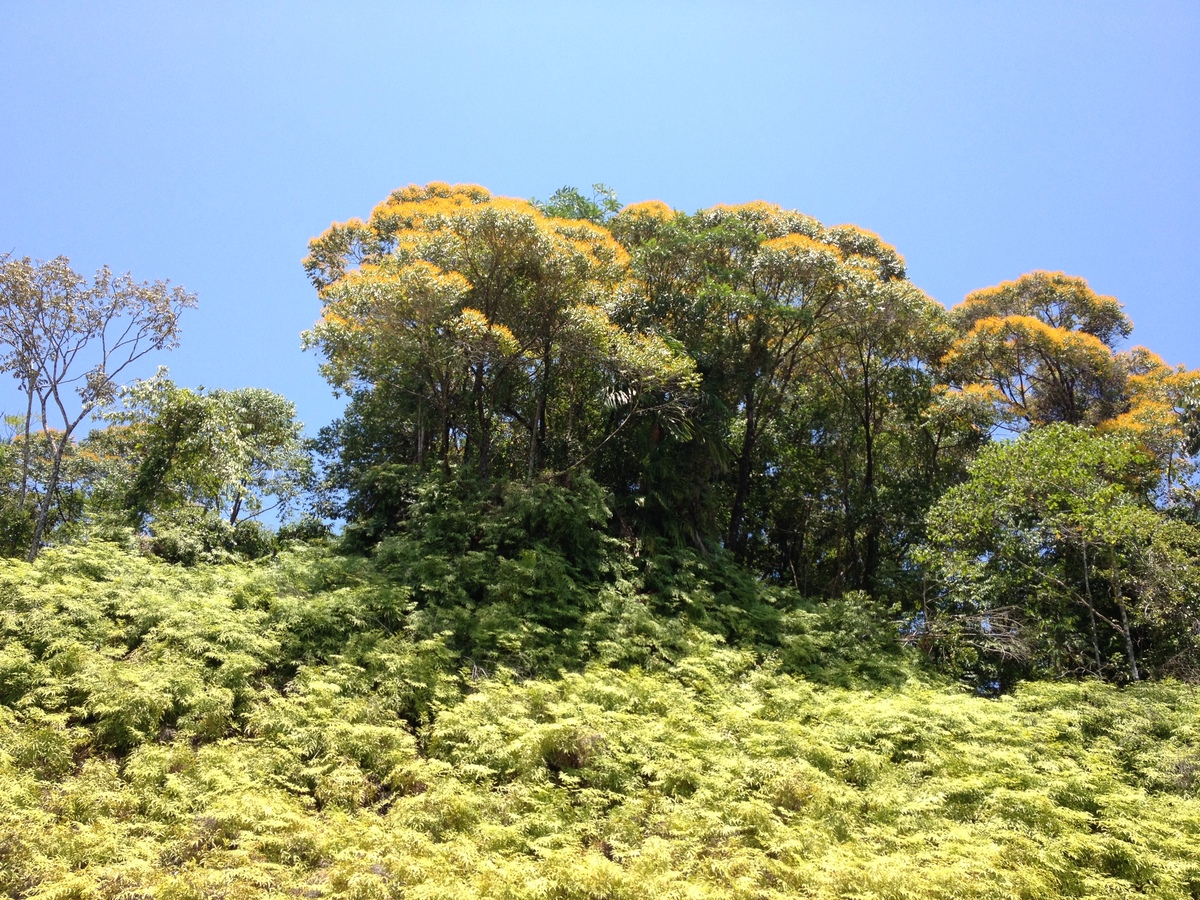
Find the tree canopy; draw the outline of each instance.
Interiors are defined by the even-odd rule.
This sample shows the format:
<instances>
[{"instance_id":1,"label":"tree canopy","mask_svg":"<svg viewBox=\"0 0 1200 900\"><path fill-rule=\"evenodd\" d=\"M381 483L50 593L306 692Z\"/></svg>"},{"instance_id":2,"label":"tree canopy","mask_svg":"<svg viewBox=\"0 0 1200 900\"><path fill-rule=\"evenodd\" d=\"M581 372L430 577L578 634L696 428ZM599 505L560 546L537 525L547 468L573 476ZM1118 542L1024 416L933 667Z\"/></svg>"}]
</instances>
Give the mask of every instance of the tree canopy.
<instances>
[{"instance_id":1,"label":"tree canopy","mask_svg":"<svg viewBox=\"0 0 1200 900\"><path fill-rule=\"evenodd\" d=\"M395 190L366 218L337 223L310 243L306 265L322 310L306 338L332 388L348 397L344 415L307 440L289 399L265 389L185 387L166 374L120 384L142 353L174 346L188 293L100 273L91 285L59 261L0 260L0 363L25 394L0 441L0 551L0 587L0 894L24 897L755 897L1198 897L1200 645L1200 374L1125 342L1133 328L1118 301L1063 273L1032 272L944 308L909 280L902 256L876 234L759 202L682 212L658 201L621 206L611 188L561 188L545 202L499 197L478 186L435 183Z\"/></svg>"},{"instance_id":2,"label":"tree canopy","mask_svg":"<svg viewBox=\"0 0 1200 900\"><path fill-rule=\"evenodd\" d=\"M6 547L126 533L163 558L189 563L271 552L280 545L265 523L306 511L281 534L320 536L340 521L342 551L368 556L408 591L417 613L479 664L542 667L585 658L602 595L626 583L642 584L648 609L708 628L725 640L790 652L785 623L814 604L860 610L986 691L1034 675L1088 675L1127 681L1200 670L1200 633L1191 597L1199 525L1200 373L1168 364L1146 348L1122 346L1133 329L1119 302L1064 272L1030 272L945 308L910 282L902 255L877 235L760 201L683 212L656 200L621 206L611 187L560 188L546 202L497 196L479 186L432 183L393 190L366 218L337 222L311 242L304 266L317 291L322 315L304 339L334 390L349 397L344 415L307 444L290 401L267 390L183 388L162 375L121 387L116 378L145 351L172 347L189 294L101 274L90 287L65 264L5 260L0 362L25 390L26 408L0 452L5 485L0 522ZM82 440L73 433L88 414L107 424ZM82 362L94 344L107 361ZM74 408L62 398L67 386L79 389Z\"/></svg>"},{"instance_id":3,"label":"tree canopy","mask_svg":"<svg viewBox=\"0 0 1200 900\"><path fill-rule=\"evenodd\" d=\"M0 368L13 374L26 397L21 487L17 505L23 508L29 487L31 435L35 414L45 439L53 445L53 457L34 517L27 558L34 560L40 550L50 511L54 503L64 458L73 432L90 414L116 399L122 374L148 353L178 346L180 312L195 305L195 296L163 282L137 284L129 275L114 276L106 266L98 271L90 285L72 270L65 256L46 262L6 258L0 258L0 341L7 350L0 358Z\"/></svg>"}]
</instances>

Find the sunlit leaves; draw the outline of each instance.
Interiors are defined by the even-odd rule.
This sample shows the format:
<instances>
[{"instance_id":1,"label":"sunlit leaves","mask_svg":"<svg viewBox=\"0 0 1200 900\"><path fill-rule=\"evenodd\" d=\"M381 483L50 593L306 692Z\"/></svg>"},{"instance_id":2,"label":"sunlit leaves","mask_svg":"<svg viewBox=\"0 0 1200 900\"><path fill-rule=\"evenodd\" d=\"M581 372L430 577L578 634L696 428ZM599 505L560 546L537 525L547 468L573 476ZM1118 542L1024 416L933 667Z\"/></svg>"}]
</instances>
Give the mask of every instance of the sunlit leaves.
<instances>
[{"instance_id":1,"label":"sunlit leaves","mask_svg":"<svg viewBox=\"0 0 1200 900\"><path fill-rule=\"evenodd\" d=\"M41 569L10 563L25 620L3 619L8 645L26 645L42 689L0 706L0 890L25 896L294 896L536 898L646 897L753 898L876 896L972 898L1149 895L1186 900L1200 874L1193 857L1200 825L1196 691L1181 685L1032 684L997 702L916 678L883 692L823 687L784 674L769 660L698 639L667 668L626 670L597 665L547 680L466 669L456 677L452 661L365 621L349 627L334 609L371 606L374 591L388 592L360 562L311 555L287 556L257 569L182 570L95 547L77 555L48 554ZM66 610L76 653L74 667L42 665L57 651L38 646L34 621ZM150 724L161 706L191 711L218 701L226 684L238 702L202 727L185 718ZM406 717L417 677L448 680L416 733ZM257 661L242 681L222 681L222 670L241 652ZM294 627L313 628L303 646L327 651L297 664Z\"/></svg>"},{"instance_id":2,"label":"sunlit leaves","mask_svg":"<svg viewBox=\"0 0 1200 900\"><path fill-rule=\"evenodd\" d=\"M1112 350L1116 341L1129 334L1133 327L1115 299L1094 294L1083 280L1058 273L1034 272L1015 281L972 293L950 313L960 335L942 363L953 385L989 385L999 393L998 415L1033 425L1060 422L1095 425L1122 412L1126 372Z\"/></svg>"},{"instance_id":3,"label":"sunlit leaves","mask_svg":"<svg viewBox=\"0 0 1200 900\"><path fill-rule=\"evenodd\" d=\"M1171 503L1173 488L1188 481L1195 471L1192 459L1200 449L1197 410L1200 406L1200 371L1167 365L1160 357L1143 347L1135 347L1118 357L1126 372L1128 407L1124 412L1102 424L1102 428L1130 434L1155 454L1164 473L1165 502Z\"/></svg>"},{"instance_id":4,"label":"sunlit leaves","mask_svg":"<svg viewBox=\"0 0 1200 900\"><path fill-rule=\"evenodd\" d=\"M1118 300L1113 297L1098 295L1091 290L1084 279L1057 272L1038 271L1023 276L1016 280L973 292L952 312L961 331L969 331L979 320L993 317L1024 316L1035 318L1053 328L1080 332L1091 335L1110 348L1132 331L1132 323L1124 313Z\"/></svg>"},{"instance_id":5,"label":"sunlit leaves","mask_svg":"<svg viewBox=\"0 0 1200 900\"><path fill-rule=\"evenodd\" d=\"M162 369L155 377L134 383L122 392L123 408L107 414L124 440L126 471L114 473L102 487L110 505L131 515L138 526L146 517L165 514L189 505L227 518L231 526L260 514L268 507L286 512L310 476L311 464L301 438L302 424L295 419L295 405L280 395L262 388L205 391L177 387Z\"/></svg>"},{"instance_id":6,"label":"sunlit leaves","mask_svg":"<svg viewBox=\"0 0 1200 900\"><path fill-rule=\"evenodd\" d=\"M333 383L363 401L369 391L397 394L410 409L411 457L395 462L468 462L486 476L496 464L530 476L548 464L561 469L576 463L620 423L596 408L596 396L622 392L631 399L627 414L637 413L645 386L684 388L689 384L689 363L656 337L617 326L612 318L627 274L628 254L605 228L593 221L548 215L527 201L492 196L480 188L435 184L398 190L372 213L362 255L351 251L340 225L313 242L309 268L326 304L323 318L306 338L326 355L325 373Z\"/></svg>"}]
</instances>

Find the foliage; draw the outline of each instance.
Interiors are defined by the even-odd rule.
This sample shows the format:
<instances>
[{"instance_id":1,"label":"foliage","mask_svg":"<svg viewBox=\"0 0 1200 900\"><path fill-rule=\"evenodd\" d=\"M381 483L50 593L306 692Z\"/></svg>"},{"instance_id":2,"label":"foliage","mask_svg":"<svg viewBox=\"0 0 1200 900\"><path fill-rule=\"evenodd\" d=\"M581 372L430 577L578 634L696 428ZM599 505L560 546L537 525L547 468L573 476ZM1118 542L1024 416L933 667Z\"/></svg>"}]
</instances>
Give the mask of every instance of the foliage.
<instances>
[{"instance_id":1,"label":"foliage","mask_svg":"<svg viewBox=\"0 0 1200 900\"><path fill-rule=\"evenodd\" d=\"M950 623L957 639L940 641L942 653L972 648L963 665L990 665L991 676L1006 685L1016 675L1088 672L1138 680L1144 668L1173 664L1194 669L1200 609L1194 606L1200 579L1196 550L1200 548L1200 532L1163 514L1150 503L1154 458L1122 433L1099 434L1065 424L1032 431L1013 443L989 446L972 464L968 481L948 491L930 512L930 544L926 556L943 589L925 606L919 626L936 638ZM1174 635L1165 642L1153 632L1164 622L1173 622Z\"/></svg>"},{"instance_id":2,"label":"foliage","mask_svg":"<svg viewBox=\"0 0 1200 900\"><path fill-rule=\"evenodd\" d=\"M1101 425L1102 429L1126 434L1155 456L1160 474L1158 505L1178 512L1194 505L1196 468L1194 457L1200 450L1200 417L1200 371L1187 369L1183 366L1169 366L1156 354L1143 347L1136 347L1121 356L1127 379L1128 408L1121 414Z\"/></svg>"},{"instance_id":3,"label":"foliage","mask_svg":"<svg viewBox=\"0 0 1200 900\"><path fill-rule=\"evenodd\" d=\"M568 898L613 897L1192 897L1200 886L1194 847L1200 836L1200 698L1194 688L1169 681L1120 689L1098 682L1029 684L996 701L911 675L886 690L823 686L782 672L776 660L698 637L670 660L631 669L600 664L548 679L520 679L509 670L464 669L443 642L408 629L408 591L375 573L369 561L306 548L260 563L184 569L96 544L44 553L38 563L0 562L0 669L0 891L13 896L279 896Z\"/></svg>"},{"instance_id":4,"label":"foliage","mask_svg":"<svg viewBox=\"0 0 1200 900\"><path fill-rule=\"evenodd\" d=\"M540 209L545 215L559 218L591 221L596 224L606 224L621 208L616 191L602 183L594 183L592 187L592 196L586 196L578 189L572 186L564 186L555 191L546 202L533 201L534 205Z\"/></svg>"},{"instance_id":5,"label":"foliage","mask_svg":"<svg viewBox=\"0 0 1200 900\"><path fill-rule=\"evenodd\" d=\"M27 490L25 503L21 501L22 485L28 487L49 484L60 445L61 434L52 429L48 435L40 431L31 432L27 441L20 431L0 445L0 526L0 553L6 556L25 556L37 525L39 510L36 504L27 501L33 495ZM42 531L46 540L65 541L75 540L86 526L87 514L98 485L123 466L123 461L110 444L93 434L80 443L70 439L62 448L58 463L59 471Z\"/></svg>"},{"instance_id":6,"label":"foliage","mask_svg":"<svg viewBox=\"0 0 1200 900\"><path fill-rule=\"evenodd\" d=\"M696 898L700 897L1200 897L1200 692L1200 375L1119 343L1131 330L1118 302L1061 273L1030 273L944 310L908 281L902 257L876 235L760 202L682 213L656 201L619 208L612 190L562 188L543 204L493 196L481 187L435 183L394 191L367 220L336 224L311 243L306 268L321 296L323 316L306 338L348 407L318 438L320 480L308 516L273 533L255 517L293 504L315 479L291 402L268 391L183 389L161 375L125 388L105 427L78 441L61 396L91 340L127 354L84 375L79 401L93 413L118 396L115 374L149 347L172 346L185 294L106 275L89 288L65 263L0 260L0 367L18 377L28 405L0 446L0 539L10 549L51 545L35 562L0 561L0 895L25 897ZM126 344L108 342L107 321L127 323ZM49 426L48 396L67 426ZM323 519L343 519L336 543Z\"/></svg>"},{"instance_id":7,"label":"foliage","mask_svg":"<svg viewBox=\"0 0 1200 900\"><path fill-rule=\"evenodd\" d=\"M907 280L902 257L876 235L850 225L828 227L807 216L764 202L717 206L688 215L654 202L627 207L610 223L614 234L630 250L632 281L626 315L640 327L658 327L686 348L702 378L699 399L682 424L654 420L616 444L598 467L598 476L615 491L618 514L649 545L686 543L705 551L719 544L755 570L807 592L835 596L858 587L880 595L899 590L893 563L916 541L925 509L960 461L947 447L971 442L947 434L967 427L946 417L932 425L926 416L935 398L931 364L940 357L950 337L945 312Z\"/></svg>"},{"instance_id":8,"label":"foliage","mask_svg":"<svg viewBox=\"0 0 1200 900\"><path fill-rule=\"evenodd\" d=\"M1120 413L1127 374L1113 350L1117 340L1128 336L1133 328L1116 299L1095 294L1083 279L1056 272L1032 272L1015 281L971 293L951 314L960 336L942 362L954 384L990 390L1001 417L1034 425L1061 422L1075 425L1099 423Z\"/></svg>"},{"instance_id":9,"label":"foliage","mask_svg":"<svg viewBox=\"0 0 1200 900\"><path fill-rule=\"evenodd\" d=\"M158 516L149 527L149 535L142 540L146 549L162 560L187 566L193 566L201 562L215 563L231 561L237 556L253 559L272 554L276 549L276 537L264 526L255 520L244 520L232 525L224 518L212 511L189 505Z\"/></svg>"},{"instance_id":10,"label":"foliage","mask_svg":"<svg viewBox=\"0 0 1200 900\"><path fill-rule=\"evenodd\" d=\"M115 506L130 515L135 525L142 525L147 517L174 514L192 505L226 518L231 528L270 509L287 510L311 477L311 462L301 434L303 425L295 419L295 405L279 394L260 388L209 391L179 388L161 370L154 378L136 382L122 392L123 409L107 414L110 420L125 428L127 472L106 487Z\"/></svg>"},{"instance_id":11,"label":"foliage","mask_svg":"<svg viewBox=\"0 0 1200 900\"><path fill-rule=\"evenodd\" d=\"M119 389L118 378L134 363L152 351L174 348L178 343L179 317L183 310L195 306L196 298L178 287L170 289L166 282L136 284L128 274L114 277L107 267L101 268L90 285L72 270L64 256L45 263L11 259L6 255L0 258L0 344L7 348L0 356L0 370L12 373L28 399L23 431L25 452L17 506L22 509L32 488L29 452L35 412L44 439L53 443L54 450L48 474L42 483L28 554L31 561L39 554L57 492L63 458L79 425L98 409L113 401Z\"/></svg>"},{"instance_id":12,"label":"foliage","mask_svg":"<svg viewBox=\"0 0 1200 900\"><path fill-rule=\"evenodd\" d=\"M646 411L646 397L684 390L694 381L689 361L652 333L619 327L613 318L626 261L625 252L605 229L588 221L547 216L528 202L492 196L480 187L435 184L398 190L374 210L369 221L339 224L311 242L306 267L324 302L323 318L305 338L327 357L322 371L336 388L351 394L359 417L384 404L396 414L389 421L391 447L371 462L376 465L412 465L421 470L464 463L484 479L494 476L533 478L547 469L563 472L580 465L615 431Z\"/></svg>"},{"instance_id":13,"label":"foliage","mask_svg":"<svg viewBox=\"0 0 1200 900\"><path fill-rule=\"evenodd\" d=\"M407 587L415 608L413 623L426 636L449 634L457 651L489 671L499 661L528 672L553 672L558 666L580 663L588 637L589 615L596 612L606 591L614 590L622 558L618 543L603 531L609 515L601 488L583 476L567 486L545 481L527 485L517 481L490 490L473 481L434 479L423 483L416 493L400 533L381 542L376 555L379 568Z\"/></svg>"}]
</instances>

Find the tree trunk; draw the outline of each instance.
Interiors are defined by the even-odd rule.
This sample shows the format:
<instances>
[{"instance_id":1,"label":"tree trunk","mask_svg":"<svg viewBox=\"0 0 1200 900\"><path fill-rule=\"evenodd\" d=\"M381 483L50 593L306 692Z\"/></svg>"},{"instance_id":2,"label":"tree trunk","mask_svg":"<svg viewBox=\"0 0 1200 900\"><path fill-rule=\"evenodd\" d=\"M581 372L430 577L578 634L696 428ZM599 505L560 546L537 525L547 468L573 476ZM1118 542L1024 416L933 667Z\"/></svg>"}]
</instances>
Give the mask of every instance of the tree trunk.
<instances>
[{"instance_id":1,"label":"tree trunk","mask_svg":"<svg viewBox=\"0 0 1200 900\"><path fill-rule=\"evenodd\" d=\"M28 400L24 426L24 442L22 450L22 470L21 485L19 493L18 508L23 511L27 497L32 448L31 443L33 402L34 394L34 374L30 373L27 377L26 388Z\"/></svg>"},{"instance_id":2,"label":"tree trunk","mask_svg":"<svg viewBox=\"0 0 1200 900\"><path fill-rule=\"evenodd\" d=\"M451 420L449 406L449 388L444 380L443 385L439 398L439 416L440 460L443 471L447 476L450 472Z\"/></svg>"},{"instance_id":3,"label":"tree trunk","mask_svg":"<svg viewBox=\"0 0 1200 900\"><path fill-rule=\"evenodd\" d=\"M1132 641L1131 630L1126 604L1123 599L1114 551L1112 555L1112 573L1114 596L1121 617L1121 632L1132 681L1140 681L1140 673L1136 660L1135 649Z\"/></svg>"},{"instance_id":4,"label":"tree trunk","mask_svg":"<svg viewBox=\"0 0 1200 900\"><path fill-rule=\"evenodd\" d=\"M753 454L755 449L757 436L757 425L754 395L752 389L746 398L746 422L741 453L739 455L734 497L731 507L730 517L725 544L740 562L744 559L746 547L745 537L741 532L749 490Z\"/></svg>"},{"instance_id":5,"label":"tree trunk","mask_svg":"<svg viewBox=\"0 0 1200 900\"><path fill-rule=\"evenodd\" d=\"M860 587L874 597L879 565L879 530L877 518L876 487L876 468L874 450L874 432L868 417L864 419L864 477L863 484L866 508L865 512L866 528L864 536L864 550L862 564L862 577ZM868 405L867 417L871 414Z\"/></svg>"},{"instance_id":6,"label":"tree trunk","mask_svg":"<svg viewBox=\"0 0 1200 900\"><path fill-rule=\"evenodd\" d=\"M65 429L56 449L50 476L44 495L38 507L38 513L33 536L27 557L27 561L31 563L35 561L41 549L41 541L44 534L49 512L60 476L62 461L72 428Z\"/></svg>"},{"instance_id":7,"label":"tree trunk","mask_svg":"<svg viewBox=\"0 0 1200 900\"><path fill-rule=\"evenodd\" d=\"M1090 586L1090 581L1088 569L1088 561L1086 551L1086 543L1081 545L1086 603L1089 614L1089 619L1095 666L1095 675L1100 676L1102 672L1102 661L1098 638L1098 627L1093 598Z\"/></svg>"},{"instance_id":8,"label":"tree trunk","mask_svg":"<svg viewBox=\"0 0 1200 900\"><path fill-rule=\"evenodd\" d=\"M417 417L415 461L419 470L423 470L426 453L426 443L425 406L424 397L418 394L417 399Z\"/></svg>"},{"instance_id":9,"label":"tree trunk","mask_svg":"<svg viewBox=\"0 0 1200 900\"><path fill-rule=\"evenodd\" d=\"M531 483L536 473L540 455L539 432L540 434L539 424L544 414L544 398L539 395L533 415L529 423L530 438L526 478L527 483Z\"/></svg>"},{"instance_id":10,"label":"tree trunk","mask_svg":"<svg viewBox=\"0 0 1200 900\"><path fill-rule=\"evenodd\" d=\"M1126 606L1122 599L1118 598L1118 608L1120 613L1122 625L1122 633L1125 649L1130 670L1130 676L1133 681L1140 681L1140 676L1139 668L1136 661L1135 649L1132 641L1131 630Z\"/></svg>"},{"instance_id":11,"label":"tree trunk","mask_svg":"<svg viewBox=\"0 0 1200 900\"><path fill-rule=\"evenodd\" d=\"M536 474L541 462L541 456L546 437L546 412L548 404L549 384L551 369L551 348L548 343L543 349L541 362L542 368L542 376L537 385L535 409L529 424L530 432L530 448L527 469L527 482L531 482Z\"/></svg>"},{"instance_id":12,"label":"tree trunk","mask_svg":"<svg viewBox=\"0 0 1200 900\"><path fill-rule=\"evenodd\" d=\"M476 366L474 375L473 396L477 420L477 432L476 439L478 459L478 467L480 478L486 481L489 473L490 439L488 415L485 396L483 366L481 364Z\"/></svg>"}]
</instances>

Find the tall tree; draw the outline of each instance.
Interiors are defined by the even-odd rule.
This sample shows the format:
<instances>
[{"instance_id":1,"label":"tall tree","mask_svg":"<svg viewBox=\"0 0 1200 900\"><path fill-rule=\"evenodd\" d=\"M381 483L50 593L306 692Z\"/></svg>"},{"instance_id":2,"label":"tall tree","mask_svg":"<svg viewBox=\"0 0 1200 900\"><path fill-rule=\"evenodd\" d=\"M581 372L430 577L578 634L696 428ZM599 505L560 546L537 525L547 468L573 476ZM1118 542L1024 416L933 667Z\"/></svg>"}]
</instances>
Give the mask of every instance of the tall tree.
<instances>
[{"instance_id":1,"label":"tall tree","mask_svg":"<svg viewBox=\"0 0 1200 900\"><path fill-rule=\"evenodd\" d=\"M684 389L691 382L690 361L653 335L617 326L612 316L625 275L627 255L604 228L588 221L548 217L527 201L493 197L481 188L435 184L398 190L374 211L369 221L336 225L311 243L306 266L325 303L323 317L307 338L326 355L325 373L336 386L357 398L384 391L402 396L389 408L406 412L396 426L408 435L405 463L427 466L432 448L444 469L454 457L485 479L497 474L529 478L546 467L560 471L585 461L613 432L646 409L646 399L667 388Z\"/></svg>"},{"instance_id":2,"label":"tall tree","mask_svg":"<svg viewBox=\"0 0 1200 900\"><path fill-rule=\"evenodd\" d=\"M80 423L116 397L121 375L149 352L177 347L181 311L196 305L195 296L162 281L137 283L128 274L116 276L105 266L98 271L90 284L71 269L65 256L46 262L6 259L0 265L0 341L8 348L0 366L14 374L27 397L26 435L36 413L43 434L54 446L53 459L39 500L28 556L30 562L38 556L62 469L63 458ZM28 457L22 483L28 483Z\"/></svg>"},{"instance_id":3,"label":"tall tree","mask_svg":"<svg viewBox=\"0 0 1200 900\"><path fill-rule=\"evenodd\" d=\"M886 532L906 532L910 542L939 477L924 464L931 450L922 419L933 399L933 381L928 367L939 358L949 339L945 310L907 280L885 280L869 267L856 284L834 326L825 334L816 358L816 373L827 388L836 426L827 436L837 448L837 482L842 523L840 542L846 550L837 581L876 594ZM904 548L896 548L895 556L903 557Z\"/></svg>"},{"instance_id":4,"label":"tall tree","mask_svg":"<svg viewBox=\"0 0 1200 900\"><path fill-rule=\"evenodd\" d=\"M744 559L751 541L747 521L754 486L779 468L765 450L772 432L809 391L806 386L816 374L816 358L849 333L854 319L877 292L914 290L906 280L903 258L877 236L852 226L825 227L810 217L763 202L715 207L686 216L654 201L625 208L612 222L615 235L631 249L637 289L627 315L642 327L656 327L680 342L692 355L703 377L704 417L683 444L696 459L688 472L724 473L720 502L725 516L721 536L725 546ZM646 493L666 495L676 492L653 483ZM678 440L665 446L673 453L681 452Z\"/></svg>"},{"instance_id":5,"label":"tall tree","mask_svg":"<svg viewBox=\"0 0 1200 900\"><path fill-rule=\"evenodd\" d=\"M1019 428L1050 423L1094 424L1119 414L1123 407L1126 372L1113 351L1118 341L1128 336L1133 327L1115 298L1095 294L1082 278L1040 270L997 286L973 292L950 315L960 334L942 363L952 385L991 391L998 413Z\"/></svg>"}]
</instances>

